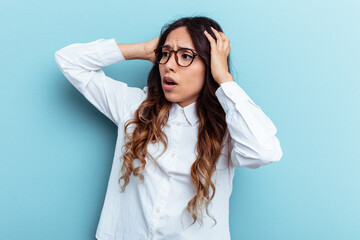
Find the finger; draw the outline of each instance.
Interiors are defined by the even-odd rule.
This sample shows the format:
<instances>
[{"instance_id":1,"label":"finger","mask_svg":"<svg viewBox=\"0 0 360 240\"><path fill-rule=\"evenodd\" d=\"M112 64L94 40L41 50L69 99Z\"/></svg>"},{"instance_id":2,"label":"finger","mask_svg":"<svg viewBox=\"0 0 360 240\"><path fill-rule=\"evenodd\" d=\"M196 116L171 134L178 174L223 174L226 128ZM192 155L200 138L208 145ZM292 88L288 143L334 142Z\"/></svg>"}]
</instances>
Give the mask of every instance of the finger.
<instances>
[{"instance_id":1,"label":"finger","mask_svg":"<svg viewBox=\"0 0 360 240\"><path fill-rule=\"evenodd\" d=\"M229 45L228 48L226 52L227 55L229 55L231 48Z\"/></svg>"},{"instance_id":2,"label":"finger","mask_svg":"<svg viewBox=\"0 0 360 240\"><path fill-rule=\"evenodd\" d=\"M205 29L204 33L207 38L209 41L211 46L214 46L212 45L216 44L215 40Z\"/></svg>"},{"instance_id":3,"label":"finger","mask_svg":"<svg viewBox=\"0 0 360 240\"><path fill-rule=\"evenodd\" d=\"M222 47L222 43L223 41L221 36L217 30L215 28L211 27L212 30L215 36L217 41L216 41L218 46L221 47Z\"/></svg>"},{"instance_id":4,"label":"finger","mask_svg":"<svg viewBox=\"0 0 360 240\"><path fill-rule=\"evenodd\" d=\"M229 47L229 43L227 42L225 42L222 49L223 49L224 52L228 52L227 51Z\"/></svg>"},{"instance_id":5,"label":"finger","mask_svg":"<svg viewBox=\"0 0 360 240\"><path fill-rule=\"evenodd\" d=\"M224 45L228 46L230 43L230 41L223 32L220 32L220 36L221 35L224 42ZM225 50L225 47L224 48Z\"/></svg>"},{"instance_id":6,"label":"finger","mask_svg":"<svg viewBox=\"0 0 360 240\"><path fill-rule=\"evenodd\" d=\"M229 41L229 40L225 35L223 32L219 32L219 34L220 34L222 39L224 43L228 43Z\"/></svg>"},{"instance_id":7,"label":"finger","mask_svg":"<svg viewBox=\"0 0 360 240\"><path fill-rule=\"evenodd\" d=\"M223 46L223 50L227 51L226 50L230 47L230 42L229 41L225 41Z\"/></svg>"},{"instance_id":8,"label":"finger","mask_svg":"<svg viewBox=\"0 0 360 240\"><path fill-rule=\"evenodd\" d=\"M230 41L226 36L224 33L220 32L220 36L221 35L224 42L223 47L223 48L227 53L228 51L229 46L230 48L229 44L230 46Z\"/></svg>"},{"instance_id":9,"label":"finger","mask_svg":"<svg viewBox=\"0 0 360 240\"><path fill-rule=\"evenodd\" d=\"M223 32L219 32L221 36L224 41L230 42L230 41Z\"/></svg>"},{"instance_id":10,"label":"finger","mask_svg":"<svg viewBox=\"0 0 360 240\"><path fill-rule=\"evenodd\" d=\"M222 34L222 37L227 38L225 34L223 32L219 31L218 31L221 36Z\"/></svg>"},{"instance_id":11,"label":"finger","mask_svg":"<svg viewBox=\"0 0 360 240\"><path fill-rule=\"evenodd\" d=\"M211 47L213 44L217 44L216 43L213 37L205 30L204 33L210 43Z\"/></svg>"},{"instance_id":12,"label":"finger","mask_svg":"<svg viewBox=\"0 0 360 240\"><path fill-rule=\"evenodd\" d=\"M222 46L222 38L218 31L212 27L211 28L212 30L217 39L217 42L218 46Z\"/></svg>"}]
</instances>

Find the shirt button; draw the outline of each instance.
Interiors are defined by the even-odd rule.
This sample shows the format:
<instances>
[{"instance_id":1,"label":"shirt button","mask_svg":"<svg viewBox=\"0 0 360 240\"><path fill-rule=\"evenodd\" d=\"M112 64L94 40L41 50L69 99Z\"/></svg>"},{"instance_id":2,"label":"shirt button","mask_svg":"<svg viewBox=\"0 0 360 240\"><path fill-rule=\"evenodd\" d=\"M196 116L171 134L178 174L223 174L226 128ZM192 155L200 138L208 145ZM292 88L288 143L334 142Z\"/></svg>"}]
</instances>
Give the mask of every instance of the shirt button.
<instances>
[{"instance_id":1,"label":"shirt button","mask_svg":"<svg viewBox=\"0 0 360 240\"><path fill-rule=\"evenodd\" d=\"M156 211L158 214L160 212L160 208L157 208Z\"/></svg>"},{"instance_id":2,"label":"shirt button","mask_svg":"<svg viewBox=\"0 0 360 240\"><path fill-rule=\"evenodd\" d=\"M175 155L175 153L173 153L172 152L171 157L174 157Z\"/></svg>"},{"instance_id":3,"label":"shirt button","mask_svg":"<svg viewBox=\"0 0 360 240\"><path fill-rule=\"evenodd\" d=\"M170 182L171 182L171 177L169 177L171 176L167 177L167 181Z\"/></svg>"},{"instance_id":4,"label":"shirt button","mask_svg":"<svg viewBox=\"0 0 360 240\"><path fill-rule=\"evenodd\" d=\"M181 112L184 113L184 109L181 109Z\"/></svg>"},{"instance_id":5,"label":"shirt button","mask_svg":"<svg viewBox=\"0 0 360 240\"><path fill-rule=\"evenodd\" d=\"M177 126L181 126L181 123L177 123Z\"/></svg>"}]
</instances>

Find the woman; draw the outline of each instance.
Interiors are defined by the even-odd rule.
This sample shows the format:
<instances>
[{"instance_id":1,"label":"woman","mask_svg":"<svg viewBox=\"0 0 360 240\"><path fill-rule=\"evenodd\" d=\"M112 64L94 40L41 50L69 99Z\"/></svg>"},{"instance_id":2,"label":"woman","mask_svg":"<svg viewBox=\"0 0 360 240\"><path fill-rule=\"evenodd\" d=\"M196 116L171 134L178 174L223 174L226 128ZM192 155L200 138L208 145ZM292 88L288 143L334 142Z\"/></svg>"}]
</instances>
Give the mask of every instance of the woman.
<instances>
[{"instance_id":1,"label":"woman","mask_svg":"<svg viewBox=\"0 0 360 240\"><path fill-rule=\"evenodd\" d=\"M230 239L229 226L229 204L235 167L256 168L279 160L283 156L279 141L275 135L277 130L271 121L233 79L229 67L230 43L218 23L208 17L185 17L164 26L159 37L143 43L129 44L119 44L114 39L100 39L94 42L73 44L56 51L55 58L58 66L69 81L98 109L118 126L118 135L112 168L104 204L95 238L102 240L117 239ZM130 87L125 83L107 77L101 68L118 62L132 59L142 59L152 61L154 65L149 74L147 84L143 89Z\"/></svg>"}]
</instances>

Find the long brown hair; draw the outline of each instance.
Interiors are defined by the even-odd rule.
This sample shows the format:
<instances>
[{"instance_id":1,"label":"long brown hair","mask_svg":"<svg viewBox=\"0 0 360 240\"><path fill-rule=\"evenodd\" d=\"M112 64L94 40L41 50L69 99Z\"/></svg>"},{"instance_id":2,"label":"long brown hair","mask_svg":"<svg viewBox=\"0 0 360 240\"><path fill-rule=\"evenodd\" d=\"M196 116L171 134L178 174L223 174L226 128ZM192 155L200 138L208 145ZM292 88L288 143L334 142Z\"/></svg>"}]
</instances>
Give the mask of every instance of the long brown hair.
<instances>
[{"instance_id":1,"label":"long brown hair","mask_svg":"<svg viewBox=\"0 0 360 240\"><path fill-rule=\"evenodd\" d=\"M220 155L223 141L227 129L227 125L225 119L225 113L216 96L215 92L220 85L212 78L210 63L210 43L204 34L204 30L211 34L214 39L216 38L210 27L222 32L224 32L217 22L209 18L201 16L194 17L184 17L165 25L161 30L158 47L164 44L167 37L170 32L175 29L182 26L186 26L197 52L206 65L205 82L203 87L196 101L196 110L199 117L198 137L197 146L197 157L191 167L191 178L197 194L189 201L186 208L193 218L193 224L198 220L202 226L202 207L206 205L206 213L216 222L214 218L210 216L208 209L208 205L213 198L215 193L215 186L211 179L211 177L215 170L217 160ZM140 172L145 169L147 155L147 147L150 142L153 143L160 141L164 144L166 151L167 145L167 138L161 128L167 124L169 113L172 103L167 100L164 95L161 84L161 79L159 70L159 66L156 62L150 71L147 82L148 90L147 97L135 112L134 118L127 121L124 128L126 142L124 146L123 163L121 170L122 175L118 180L123 192L130 180L131 173L143 182L144 177ZM132 123L135 126L132 132L128 134L127 129ZM134 168L133 160L139 159L140 166ZM229 56L227 60L229 67L230 61ZM210 197L210 187L213 191Z\"/></svg>"}]
</instances>

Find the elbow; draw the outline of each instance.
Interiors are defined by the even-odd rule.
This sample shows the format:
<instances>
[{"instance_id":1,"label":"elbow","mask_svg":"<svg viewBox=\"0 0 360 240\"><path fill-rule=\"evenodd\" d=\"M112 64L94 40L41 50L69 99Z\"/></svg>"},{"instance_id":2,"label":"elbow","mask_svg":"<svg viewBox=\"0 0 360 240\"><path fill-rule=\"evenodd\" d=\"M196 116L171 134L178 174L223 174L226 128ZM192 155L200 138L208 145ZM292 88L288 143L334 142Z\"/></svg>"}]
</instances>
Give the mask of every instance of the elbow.
<instances>
[{"instance_id":1,"label":"elbow","mask_svg":"<svg viewBox=\"0 0 360 240\"><path fill-rule=\"evenodd\" d=\"M281 157L282 159L283 153L281 148L280 146L270 150L264 150L259 153L259 158L263 163L263 165L266 165L271 163L280 161Z\"/></svg>"},{"instance_id":2,"label":"elbow","mask_svg":"<svg viewBox=\"0 0 360 240\"><path fill-rule=\"evenodd\" d=\"M283 154L280 144L280 143L277 137L275 137L271 140L273 141L268 142L271 144L264 145L258 153L259 154L259 158L263 160L265 164L268 164L273 162L277 162L282 158Z\"/></svg>"},{"instance_id":3,"label":"elbow","mask_svg":"<svg viewBox=\"0 0 360 240\"><path fill-rule=\"evenodd\" d=\"M61 57L60 50L56 51L54 55L55 61L58 65L62 62L60 61L64 58Z\"/></svg>"},{"instance_id":4,"label":"elbow","mask_svg":"<svg viewBox=\"0 0 360 240\"><path fill-rule=\"evenodd\" d=\"M268 165L272 163L277 162L282 158L283 154L280 148L280 151L270 151L266 150L262 152L259 152L257 157L253 159L250 160L248 166L245 166L252 169L256 169L261 167L264 166Z\"/></svg>"},{"instance_id":5,"label":"elbow","mask_svg":"<svg viewBox=\"0 0 360 240\"><path fill-rule=\"evenodd\" d=\"M264 166L274 162L278 162L283 156L282 148L281 148L279 140L276 137L266 145L250 148L246 148L242 145L235 143L234 149L232 150L231 155L232 161L235 167L245 167L253 169L256 169L262 166Z\"/></svg>"},{"instance_id":6,"label":"elbow","mask_svg":"<svg viewBox=\"0 0 360 240\"><path fill-rule=\"evenodd\" d=\"M246 167L252 169L256 169L274 162L278 162L282 157L283 153L280 146L278 147L271 149L273 150L265 149L254 151L246 151L248 152L242 151L238 151L234 149L232 152L231 157L233 166L238 168L242 167Z\"/></svg>"},{"instance_id":7,"label":"elbow","mask_svg":"<svg viewBox=\"0 0 360 240\"><path fill-rule=\"evenodd\" d=\"M60 70L64 73L67 72L65 71L71 67L71 63L68 63L70 62L66 60L68 59L64 54L64 53L61 48L60 50L56 51L54 55L55 61Z\"/></svg>"}]
</instances>

